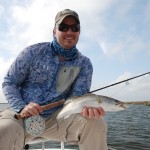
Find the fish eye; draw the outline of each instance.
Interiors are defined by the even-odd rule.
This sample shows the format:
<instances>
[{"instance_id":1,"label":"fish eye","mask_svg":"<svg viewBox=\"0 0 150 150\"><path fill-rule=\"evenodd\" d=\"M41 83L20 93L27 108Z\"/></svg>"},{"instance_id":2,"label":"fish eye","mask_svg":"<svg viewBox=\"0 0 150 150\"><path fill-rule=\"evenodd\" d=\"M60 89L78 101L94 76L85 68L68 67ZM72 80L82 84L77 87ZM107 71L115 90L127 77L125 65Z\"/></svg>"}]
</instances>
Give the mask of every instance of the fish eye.
<instances>
[{"instance_id":1,"label":"fish eye","mask_svg":"<svg viewBox=\"0 0 150 150\"><path fill-rule=\"evenodd\" d=\"M102 101L101 99L98 99L98 102L99 104L103 102Z\"/></svg>"}]
</instances>

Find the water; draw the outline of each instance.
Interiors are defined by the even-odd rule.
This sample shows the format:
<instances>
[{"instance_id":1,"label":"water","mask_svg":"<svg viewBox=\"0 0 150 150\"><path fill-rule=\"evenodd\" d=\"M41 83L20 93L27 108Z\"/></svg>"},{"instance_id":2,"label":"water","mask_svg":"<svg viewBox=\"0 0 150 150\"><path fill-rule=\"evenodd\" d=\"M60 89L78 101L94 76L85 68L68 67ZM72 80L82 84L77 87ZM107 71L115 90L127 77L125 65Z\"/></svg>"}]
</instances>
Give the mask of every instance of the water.
<instances>
[{"instance_id":1,"label":"water","mask_svg":"<svg viewBox=\"0 0 150 150\"><path fill-rule=\"evenodd\" d=\"M129 105L130 108L124 111L120 112L107 114L106 118L108 125L108 142L109 146L114 148L118 150L150 150L150 108L149 106L139 105Z\"/></svg>"},{"instance_id":2,"label":"water","mask_svg":"<svg viewBox=\"0 0 150 150\"><path fill-rule=\"evenodd\" d=\"M108 113L106 114L105 119L107 121L108 127L108 146L116 150L150 150L150 106L138 105L129 105L129 107L127 110L118 112ZM60 147L60 142L46 142L45 144L45 148L56 148ZM78 149L78 146L76 145L70 145L66 144L65 147L66 148ZM41 144L34 144L29 146L31 146L31 148L41 148ZM0 106L0 110L6 108L6 105L2 104Z\"/></svg>"}]
</instances>

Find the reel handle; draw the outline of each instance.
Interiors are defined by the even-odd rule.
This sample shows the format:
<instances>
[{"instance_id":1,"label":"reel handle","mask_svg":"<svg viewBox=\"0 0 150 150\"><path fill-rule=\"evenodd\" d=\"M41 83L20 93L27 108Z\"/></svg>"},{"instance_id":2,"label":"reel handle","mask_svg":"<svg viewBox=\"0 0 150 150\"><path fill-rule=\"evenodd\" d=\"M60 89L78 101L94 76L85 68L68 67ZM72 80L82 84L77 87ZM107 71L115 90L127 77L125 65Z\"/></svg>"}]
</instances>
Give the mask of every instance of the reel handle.
<instances>
[{"instance_id":1,"label":"reel handle","mask_svg":"<svg viewBox=\"0 0 150 150\"><path fill-rule=\"evenodd\" d=\"M42 111L43 111L56 107L60 105L64 104L65 100L62 100L52 103L42 106L41 105ZM14 117L19 120L19 119L23 119L26 118L20 115L22 114L15 114Z\"/></svg>"}]
</instances>

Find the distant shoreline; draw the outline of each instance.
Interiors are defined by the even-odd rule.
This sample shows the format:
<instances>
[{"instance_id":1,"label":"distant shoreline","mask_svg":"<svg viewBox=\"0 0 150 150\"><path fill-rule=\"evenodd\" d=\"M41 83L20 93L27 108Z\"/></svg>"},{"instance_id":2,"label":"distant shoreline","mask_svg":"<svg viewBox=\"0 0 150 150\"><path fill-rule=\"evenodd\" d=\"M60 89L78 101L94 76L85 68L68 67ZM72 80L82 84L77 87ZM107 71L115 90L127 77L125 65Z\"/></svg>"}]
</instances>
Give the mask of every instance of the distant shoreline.
<instances>
[{"instance_id":1,"label":"distant shoreline","mask_svg":"<svg viewBox=\"0 0 150 150\"><path fill-rule=\"evenodd\" d=\"M143 105L150 106L150 101L133 101L131 102L123 102L126 104L138 104Z\"/></svg>"},{"instance_id":2,"label":"distant shoreline","mask_svg":"<svg viewBox=\"0 0 150 150\"><path fill-rule=\"evenodd\" d=\"M150 101L132 101L130 102L123 102L126 104L138 104L143 105L150 106ZM9 104L7 103L0 103L1 104Z\"/></svg>"}]
</instances>

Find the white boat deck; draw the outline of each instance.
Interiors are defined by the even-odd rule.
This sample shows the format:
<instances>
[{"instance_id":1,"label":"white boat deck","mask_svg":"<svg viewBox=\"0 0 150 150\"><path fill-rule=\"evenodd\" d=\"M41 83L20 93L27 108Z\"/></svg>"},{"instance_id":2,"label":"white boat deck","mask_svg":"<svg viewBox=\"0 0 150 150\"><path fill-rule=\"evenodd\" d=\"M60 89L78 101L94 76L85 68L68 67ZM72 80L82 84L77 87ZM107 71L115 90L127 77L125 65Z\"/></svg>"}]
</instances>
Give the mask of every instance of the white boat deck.
<instances>
[{"instance_id":1,"label":"white boat deck","mask_svg":"<svg viewBox=\"0 0 150 150\"><path fill-rule=\"evenodd\" d=\"M54 148L56 149L43 149L46 150L60 150L62 149L58 149ZM42 149L28 149L31 150L44 150ZM78 150L76 149L63 149L66 150Z\"/></svg>"}]
</instances>

